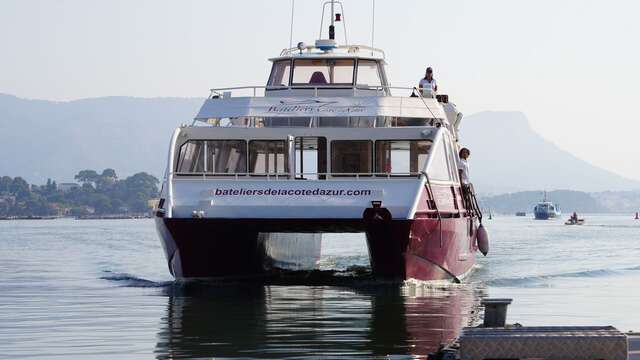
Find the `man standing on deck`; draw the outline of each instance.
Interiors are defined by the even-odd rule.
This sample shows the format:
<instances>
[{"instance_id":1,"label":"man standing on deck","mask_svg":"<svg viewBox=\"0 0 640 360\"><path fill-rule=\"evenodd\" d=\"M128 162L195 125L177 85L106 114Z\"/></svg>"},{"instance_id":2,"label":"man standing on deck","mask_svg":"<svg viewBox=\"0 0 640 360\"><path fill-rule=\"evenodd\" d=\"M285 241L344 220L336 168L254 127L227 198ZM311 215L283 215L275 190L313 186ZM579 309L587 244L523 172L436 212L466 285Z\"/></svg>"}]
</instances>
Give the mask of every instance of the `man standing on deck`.
<instances>
[{"instance_id":1,"label":"man standing on deck","mask_svg":"<svg viewBox=\"0 0 640 360\"><path fill-rule=\"evenodd\" d=\"M470 150L467 148L462 148L459 152L459 157L460 159L458 163L458 169L460 177L461 184L467 186L470 184L469 175L469 167L467 159L470 155Z\"/></svg>"},{"instance_id":2,"label":"man standing on deck","mask_svg":"<svg viewBox=\"0 0 640 360\"><path fill-rule=\"evenodd\" d=\"M469 175L469 167L467 159L470 155L470 150L467 148L462 148L459 152L458 170L461 184L463 198L465 203L465 208L471 209L472 207L471 195L473 191Z\"/></svg>"},{"instance_id":3,"label":"man standing on deck","mask_svg":"<svg viewBox=\"0 0 640 360\"><path fill-rule=\"evenodd\" d=\"M438 89L436 80L434 79L433 75L433 71L431 67L428 67L426 70L425 77L419 81L419 88L422 93L424 93L426 89L433 93L436 93Z\"/></svg>"}]
</instances>

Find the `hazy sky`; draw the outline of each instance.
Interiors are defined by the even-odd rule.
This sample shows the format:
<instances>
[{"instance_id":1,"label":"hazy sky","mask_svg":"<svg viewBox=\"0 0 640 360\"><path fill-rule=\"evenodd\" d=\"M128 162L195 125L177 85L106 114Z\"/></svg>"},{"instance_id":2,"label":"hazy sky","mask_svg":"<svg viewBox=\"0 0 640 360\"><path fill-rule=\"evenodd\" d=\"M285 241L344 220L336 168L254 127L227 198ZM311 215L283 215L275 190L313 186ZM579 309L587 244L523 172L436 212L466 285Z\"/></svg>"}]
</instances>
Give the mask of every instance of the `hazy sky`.
<instances>
[{"instance_id":1,"label":"hazy sky","mask_svg":"<svg viewBox=\"0 0 640 360\"><path fill-rule=\"evenodd\" d=\"M448 93L466 114L487 110L519 110L528 116L534 129L559 146L592 163L626 176L640 180L640 117L634 110L640 99L640 45L640 1L539 0L523 1L462 0L448 1L414 0L376 0L375 46L386 50L390 80L394 86L413 86L423 74L427 65L434 66L441 93ZM30 98L64 100L112 95L193 97L206 96L210 87L265 84L269 67L267 60L289 44L291 0L253 1L132 1L60 1L0 0L0 92ZM371 0L344 0L349 42L370 44L371 35ZM321 0L297 0L295 6L294 41L312 42L318 37ZM337 39L342 41L342 30L338 28Z\"/></svg>"}]
</instances>

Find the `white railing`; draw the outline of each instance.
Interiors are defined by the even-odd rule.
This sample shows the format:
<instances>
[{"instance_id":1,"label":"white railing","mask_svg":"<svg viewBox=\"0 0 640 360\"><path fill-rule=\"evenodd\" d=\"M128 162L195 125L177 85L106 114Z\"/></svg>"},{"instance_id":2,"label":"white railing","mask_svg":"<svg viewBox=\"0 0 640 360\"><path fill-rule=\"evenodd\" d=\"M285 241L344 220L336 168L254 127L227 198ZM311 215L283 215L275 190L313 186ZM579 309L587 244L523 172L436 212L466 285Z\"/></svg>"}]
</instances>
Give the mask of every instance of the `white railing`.
<instances>
[{"instance_id":1,"label":"white railing","mask_svg":"<svg viewBox=\"0 0 640 360\"><path fill-rule=\"evenodd\" d=\"M419 177L425 174L422 172L399 172L395 173L383 172L356 173L318 172L298 172L294 173L294 177L290 177L290 173L213 173L173 172L172 175L180 177L184 177L199 178L204 180L211 179L233 179L237 180L248 179L257 180L261 179L272 180L317 180L322 177L334 179L345 180L353 179L357 180L364 179L376 179L385 178L387 179ZM317 179L308 179L304 176L316 177Z\"/></svg>"},{"instance_id":2,"label":"white railing","mask_svg":"<svg viewBox=\"0 0 640 360\"><path fill-rule=\"evenodd\" d=\"M263 92L261 96L264 96L264 92L268 91L289 90L312 90L315 97L319 97L321 91L351 90L354 97L359 95L359 90L365 94L370 96L373 91L378 96L392 96L391 90L403 90L409 92L413 97L428 98L436 98L435 92L430 96L425 96L418 87L406 87L384 86L380 85L376 86L350 85L292 85L290 86L242 86L234 87L214 88L210 89L209 99L220 98L228 98L233 96L233 91L247 91L243 94L250 94L254 97L258 97L259 90Z\"/></svg>"},{"instance_id":3,"label":"white railing","mask_svg":"<svg viewBox=\"0 0 640 360\"><path fill-rule=\"evenodd\" d=\"M339 51L345 52L349 54L358 54L368 52L370 56L375 56L376 54L383 59L387 58L386 57L385 52L381 49L372 47L365 45L337 45L332 51L332 53L341 52ZM317 50L317 54L325 54L326 52L320 49L313 44L308 44L301 48L294 47L283 49L280 54L281 57L294 55L294 54L306 51L307 53L311 53L315 50Z\"/></svg>"}]
</instances>

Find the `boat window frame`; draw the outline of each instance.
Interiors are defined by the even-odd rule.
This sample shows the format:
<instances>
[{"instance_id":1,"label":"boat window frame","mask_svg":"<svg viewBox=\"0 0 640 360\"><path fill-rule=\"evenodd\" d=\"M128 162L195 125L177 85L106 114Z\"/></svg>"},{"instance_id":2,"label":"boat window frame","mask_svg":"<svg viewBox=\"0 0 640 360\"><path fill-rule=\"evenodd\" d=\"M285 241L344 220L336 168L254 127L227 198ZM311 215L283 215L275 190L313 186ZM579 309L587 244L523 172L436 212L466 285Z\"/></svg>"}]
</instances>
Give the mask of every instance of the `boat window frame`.
<instances>
[{"instance_id":1,"label":"boat window frame","mask_svg":"<svg viewBox=\"0 0 640 360\"><path fill-rule=\"evenodd\" d=\"M378 142L393 141L423 141L430 142L431 146L430 145L429 150L425 155L427 156L421 170L420 167L416 173L420 173L427 170L427 166L429 162L429 157L433 148L434 148L435 141L431 139L427 138L415 139L409 139L404 138L400 139L376 139L374 142L374 146L373 150L374 154L374 163L373 170L376 174L381 173L375 176L384 177L388 176L393 177L415 177L416 175L409 174L407 175L390 173L386 173L382 171L379 171L377 167L378 163L377 150Z\"/></svg>"},{"instance_id":2,"label":"boat window frame","mask_svg":"<svg viewBox=\"0 0 640 360\"><path fill-rule=\"evenodd\" d=\"M177 149L177 153L175 159L174 173L179 176L200 176L204 175L209 177L212 176L235 176L239 174L245 175L248 172L218 173L210 172L207 167L208 153L208 141L243 141L245 152L245 169L248 169L249 150L248 145L248 141L245 139L223 139L209 138L207 139L189 139L182 143ZM180 171L180 156L182 152L182 148L189 143L194 143L197 142L202 142L203 146L203 158L202 171L194 172L188 172Z\"/></svg>"},{"instance_id":3,"label":"boat window frame","mask_svg":"<svg viewBox=\"0 0 640 360\"><path fill-rule=\"evenodd\" d=\"M293 74L293 69L294 67L293 62L293 58L289 59L284 59L272 61L272 65L271 69L270 74L267 80L267 90L283 90L287 89L291 87ZM270 85L276 66L276 64L282 62L289 62L289 77L287 85Z\"/></svg>"},{"instance_id":4,"label":"boat window frame","mask_svg":"<svg viewBox=\"0 0 640 360\"><path fill-rule=\"evenodd\" d=\"M372 177L375 166L375 141L370 139L331 139L328 148L329 154L329 158L330 162L328 167L329 173L332 178L335 177ZM355 141L360 142L367 142L370 144L369 159L369 172L354 172L346 173L334 172L334 163L333 159L334 151L334 142L353 142ZM343 175L345 174L354 174L352 175Z\"/></svg>"},{"instance_id":5,"label":"boat window frame","mask_svg":"<svg viewBox=\"0 0 640 360\"><path fill-rule=\"evenodd\" d=\"M384 79L383 73L381 70L381 61L374 59L369 59L357 58L355 69L355 78L353 83L355 87L359 86L358 82L359 76L359 67L361 61L368 62L370 61L375 63L379 81L380 79L380 85L374 85L376 86L368 85L362 85L363 87L378 88L383 87L381 88L386 89L386 82Z\"/></svg>"},{"instance_id":6,"label":"boat window frame","mask_svg":"<svg viewBox=\"0 0 640 360\"><path fill-rule=\"evenodd\" d=\"M451 174L452 176L452 180L454 184L460 184L458 164L459 160L459 154L455 151L455 147L453 146L453 142L450 135L447 133L443 133L443 139L446 143L445 145L447 149L450 154L449 157L450 157L449 162L453 161L452 166Z\"/></svg>"},{"instance_id":7,"label":"boat window frame","mask_svg":"<svg viewBox=\"0 0 640 360\"><path fill-rule=\"evenodd\" d=\"M175 157L175 165L173 168L175 173L181 176L198 175L206 173L206 140L200 139L188 139L180 145L177 149L177 153ZM202 142L203 153L202 158L202 172L186 172L180 171L181 166L184 159L181 156L183 148L187 145L191 143L195 143L198 142Z\"/></svg>"},{"instance_id":8,"label":"boat window frame","mask_svg":"<svg viewBox=\"0 0 640 360\"><path fill-rule=\"evenodd\" d=\"M450 161L447 155L448 152L446 148L445 138L443 134L438 141L434 141L433 151L430 153L429 158L428 166L426 170L427 174L429 175L430 181L434 182L443 183L453 183L453 180L451 178ZM432 167L436 166L436 155L440 155L439 152L438 147L440 147L440 151L443 152L442 157L444 160L443 164L445 168L440 170L447 175L447 179L435 178L432 172Z\"/></svg>"},{"instance_id":9,"label":"boat window frame","mask_svg":"<svg viewBox=\"0 0 640 360\"><path fill-rule=\"evenodd\" d=\"M248 160L248 141L245 139L207 139L205 140L201 140L205 142L205 149L204 162L205 164L203 173L209 176L235 176L238 174L246 174L249 165ZM214 141L231 141L242 142L244 146L245 168L245 172L220 173L211 172L207 167L209 158L208 159L209 149L209 143Z\"/></svg>"},{"instance_id":10,"label":"boat window frame","mask_svg":"<svg viewBox=\"0 0 640 360\"><path fill-rule=\"evenodd\" d=\"M354 87L357 71L357 58L343 58L339 57L323 58L315 58L296 58L292 59L293 63L291 67L290 88L325 88L338 89L345 88L349 89ZM312 61L314 60L328 61L332 60L337 61L344 60L353 62L352 69L352 75L350 83L330 83L319 85L307 83L294 83L294 77L296 65L296 62L301 61Z\"/></svg>"},{"instance_id":11,"label":"boat window frame","mask_svg":"<svg viewBox=\"0 0 640 360\"><path fill-rule=\"evenodd\" d=\"M285 177L290 175L289 170L289 163L292 159L289 159L289 154L287 140L285 139L273 138L268 139L250 139L247 143L247 174L252 177L269 177L273 176L278 177L280 176ZM283 142L283 149L284 163L283 168L284 172L281 173L276 170L275 172L255 173L251 168L251 143L258 141ZM275 161L275 166L277 169L277 161Z\"/></svg>"}]
</instances>

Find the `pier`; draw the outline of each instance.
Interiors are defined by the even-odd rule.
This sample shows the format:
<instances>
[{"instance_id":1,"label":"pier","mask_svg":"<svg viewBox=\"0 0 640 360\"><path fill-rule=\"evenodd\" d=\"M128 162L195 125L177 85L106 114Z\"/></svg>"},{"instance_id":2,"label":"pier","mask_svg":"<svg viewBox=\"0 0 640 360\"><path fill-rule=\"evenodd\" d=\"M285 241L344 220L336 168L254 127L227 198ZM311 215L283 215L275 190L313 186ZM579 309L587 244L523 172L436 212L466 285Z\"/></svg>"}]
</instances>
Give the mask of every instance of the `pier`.
<instances>
[{"instance_id":1,"label":"pier","mask_svg":"<svg viewBox=\"0 0 640 360\"><path fill-rule=\"evenodd\" d=\"M451 359L472 360L495 359L535 359L560 360L564 359L587 360L592 359L615 360L640 360L640 333L634 332L624 333L612 326L523 326L519 324L506 324L507 307L513 299L483 299L482 304L485 308L483 325L475 327L467 327L463 329L460 337L453 343L445 346L436 353L431 353L427 359Z\"/></svg>"}]
</instances>

